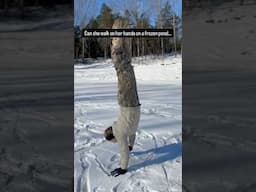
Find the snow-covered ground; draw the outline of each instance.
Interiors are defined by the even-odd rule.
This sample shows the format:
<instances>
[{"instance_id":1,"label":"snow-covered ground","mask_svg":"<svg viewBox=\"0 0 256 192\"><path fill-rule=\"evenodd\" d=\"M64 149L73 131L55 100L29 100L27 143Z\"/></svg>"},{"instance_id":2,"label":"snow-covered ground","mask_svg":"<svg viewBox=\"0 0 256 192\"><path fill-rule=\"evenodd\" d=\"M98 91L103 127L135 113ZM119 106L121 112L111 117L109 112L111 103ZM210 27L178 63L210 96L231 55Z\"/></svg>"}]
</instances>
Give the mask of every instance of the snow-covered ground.
<instances>
[{"instance_id":1,"label":"snow-covered ground","mask_svg":"<svg viewBox=\"0 0 256 192\"><path fill-rule=\"evenodd\" d=\"M116 192L158 192L181 191L182 162L181 151L181 134L182 110L181 106L182 96L181 82L182 74L181 56L174 57L169 55L162 58L150 56L143 58L133 58L133 64L137 80L139 97L142 105L142 113L134 149L130 154L129 171L124 175L117 177L113 177L109 176L109 172L115 168L119 167L119 150L117 145L104 140L103 135L104 129L110 125L116 119L118 114L117 93L117 79L111 60L102 61L87 65L79 64L74 66L75 98L74 131L75 139L74 149L75 151L74 163L75 171L75 192L107 192L111 191Z\"/></svg>"}]
</instances>

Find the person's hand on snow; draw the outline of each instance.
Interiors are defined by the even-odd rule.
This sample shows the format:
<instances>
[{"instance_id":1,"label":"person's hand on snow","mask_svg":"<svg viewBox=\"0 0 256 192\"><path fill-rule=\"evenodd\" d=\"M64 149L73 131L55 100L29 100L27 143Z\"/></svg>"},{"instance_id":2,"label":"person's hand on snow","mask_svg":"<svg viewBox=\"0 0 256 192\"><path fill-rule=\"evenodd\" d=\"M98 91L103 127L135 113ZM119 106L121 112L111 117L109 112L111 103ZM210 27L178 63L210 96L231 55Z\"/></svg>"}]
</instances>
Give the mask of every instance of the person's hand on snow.
<instances>
[{"instance_id":1,"label":"person's hand on snow","mask_svg":"<svg viewBox=\"0 0 256 192\"><path fill-rule=\"evenodd\" d=\"M124 174L128 171L126 169L118 168L114 169L116 170L111 171L111 176L117 177L118 176L122 174Z\"/></svg>"}]
</instances>

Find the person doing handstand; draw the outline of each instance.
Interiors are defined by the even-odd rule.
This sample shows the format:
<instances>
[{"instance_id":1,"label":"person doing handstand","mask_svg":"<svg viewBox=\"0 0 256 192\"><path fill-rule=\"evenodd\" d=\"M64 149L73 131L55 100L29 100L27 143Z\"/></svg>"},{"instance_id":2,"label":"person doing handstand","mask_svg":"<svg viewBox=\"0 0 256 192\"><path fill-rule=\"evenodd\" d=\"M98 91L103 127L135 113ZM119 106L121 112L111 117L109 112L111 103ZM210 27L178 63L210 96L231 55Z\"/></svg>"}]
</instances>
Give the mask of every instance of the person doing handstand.
<instances>
[{"instance_id":1,"label":"person doing handstand","mask_svg":"<svg viewBox=\"0 0 256 192\"><path fill-rule=\"evenodd\" d=\"M119 37L112 38L111 55L112 59L117 76L118 82L118 95L119 113L117 121L113 121L115 122L103 132L107 141L115 142L119 145L120 151L120 167L112 171L111 175L116 177L127 172L129 157L129 153L133 148L135 142L136 134L140 118L140 110L141 106L138 95L137 90L136 80L133 68L131 64L131 54L129 50L129 39ZM125 21L126 20L118 19L113 23L112 29L122 29L128 26Z\"/></svg>"}]
</instances>

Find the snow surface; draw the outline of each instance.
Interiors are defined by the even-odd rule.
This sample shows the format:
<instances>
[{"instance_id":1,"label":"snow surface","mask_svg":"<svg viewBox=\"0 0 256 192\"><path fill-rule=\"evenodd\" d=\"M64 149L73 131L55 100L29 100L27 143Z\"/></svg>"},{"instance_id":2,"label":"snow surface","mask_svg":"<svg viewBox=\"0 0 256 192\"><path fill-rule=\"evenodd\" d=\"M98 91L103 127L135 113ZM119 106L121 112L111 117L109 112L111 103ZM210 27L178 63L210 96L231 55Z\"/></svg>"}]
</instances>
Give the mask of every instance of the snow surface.
<instances>
[{"instance_id":1,"label":"snow surface","mask_svg":"<svg viewBox=\"0 0 256 192\"><path fill-rule=\"evenodd\" d=\"M195 9L188 14L183 16L183 35L186 39L182 49L183 53L183 72L188 71L200 71L233 70L255 69L255 61L256 53L255 55L256 37L255 33L256 23L256 15L255 13L256 5L248 5L240 6L238 1L227 2L223 1L222 5L214 8ZM251 1L246 0L245 5Z\"/></svg>"},{"instance_id":2,"label":"snow surface","mask_svg":"<svg viewBox=\"0 0 256 192\"><path fill-rule=\"evenodd\" d=\"M133 150L130 154L129 166L127 174L116 177L109 176L110 171L118 167L120 159L118 145L105 141L103 137L103 131L107 127L116 119L118 114L117 93L117 81L116 74L110 59L105 61L95 62L89 65L79 64L74 66L75 98L74 131L75 141L74 145L75 155L74 159L75 175L75 192L107 192L111 191L116 192L158 192L181 191L182 162L181 151L181 131L182 114L181 102L182 96L181 82L182 74L181 55L175 56L168 55L160 58L153 56L141 57L133 59L133 64L137 80L138 89L142 110L141 119L137 133L136 142Z\"/></svg>"}]
</instances>

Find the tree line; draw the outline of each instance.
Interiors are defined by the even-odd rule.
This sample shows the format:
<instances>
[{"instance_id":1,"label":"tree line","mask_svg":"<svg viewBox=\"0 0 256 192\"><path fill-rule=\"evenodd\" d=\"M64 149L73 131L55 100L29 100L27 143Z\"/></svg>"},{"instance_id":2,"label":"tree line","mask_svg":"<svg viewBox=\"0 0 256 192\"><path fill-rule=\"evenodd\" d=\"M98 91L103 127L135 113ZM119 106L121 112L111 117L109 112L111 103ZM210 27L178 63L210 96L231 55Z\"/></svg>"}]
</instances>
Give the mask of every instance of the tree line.
<instances>
[{"instance_id":1,"label":"tree line","mask_svg":"<svg viewBox=\"0 0 256 192\"><path fill-rule=\"evenodd\" d=\"M99 57L110 58L110 50L111 42L110 38L82 38L81 33L84 28L89 29L97 29L102 28L107 29L111 29L114 21L116 18L120 18L124 19L127 23L128 28L146 29L155 28L164 28L174 29L174 38L156 38L142 37L130 38L130 48L132 56L142 56L152 54L156 54L158 55L167 53L176 52L175 53L181 50L181 42L182 38L181 31L181 18L175 13L173 8L168 1L167 1L163 7L162 6L157 16L157 18L154 22L150 21L150 14L143 12L140 13L138 10L125 10L123 15L118 14L113 12L111 8L107 4L102 4L99 15L90 19L86 26L82 29L81 26L75 26L74 29L75 36L74 37L75 51L74 58L95 58Z\"/></svg>"}]
</instances>

